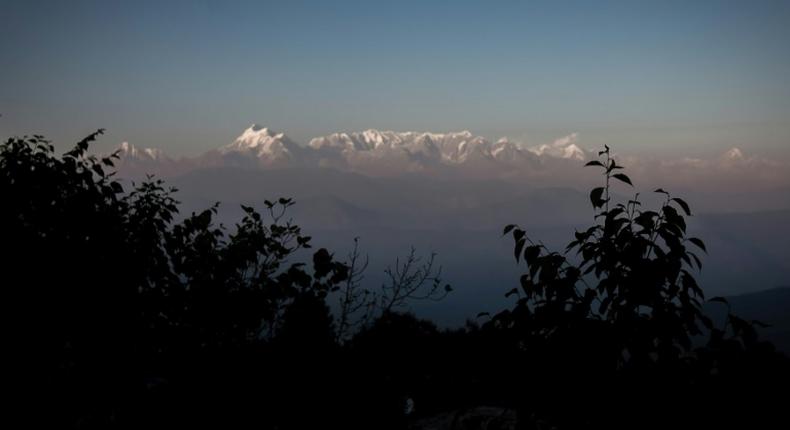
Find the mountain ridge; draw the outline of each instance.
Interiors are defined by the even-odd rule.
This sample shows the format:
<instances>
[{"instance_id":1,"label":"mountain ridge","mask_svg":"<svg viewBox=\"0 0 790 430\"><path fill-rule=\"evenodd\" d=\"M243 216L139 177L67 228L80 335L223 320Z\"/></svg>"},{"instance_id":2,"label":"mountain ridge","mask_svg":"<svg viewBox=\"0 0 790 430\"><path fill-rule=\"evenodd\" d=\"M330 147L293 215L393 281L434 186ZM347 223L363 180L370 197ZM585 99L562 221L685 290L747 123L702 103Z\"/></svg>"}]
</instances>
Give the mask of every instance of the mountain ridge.
<instances>
[{"instance_id":1,"label":"mountain ridge","mask_svg":"<svg viewBox=\"0 0 790 430\"><path fill-rule=\"evenodd\" d=\"M190 157L173 158L160 149L136 147L125 141L116 152L121 157L116 165L121 177L142 178L149 174L161 177L175 177L199 169L225 167L260 169L275 169L300 167L328 168L362 174L367 177L424 176L431 179L448 179L499 180L543 186L574 186L592 181L593 171L579 168L587 161L598 159L598 152L583 148L578 133L572 133L548 143L530 146L503 138L494 141L465 130L445 133L367 129L362 131L333 133L311 139L306 145L292 139L284 132L254 123L229 143ZM758 189L763 191L776 189L790 181L788 163L744 153L736 147L711 158L654 159L614 154L620 164L627 166L632 177L639 177L642 184L651 187L671 187L677 189L691 184L710 191L726 190L746 194Z\"/></svg>"},{"instance_id":2,"label":"mountain ridge","mask_svg":"<svg viewBox=\"0 0 790 430\"><path fill-rule=\"evenodd\" d=\"M536 147L524 147L505 138L492 141L466 130L446 133L384 130L369 129L355 132L337 132L311 139L306 145L299 144L288 137L286 133L253 123L231 143L192 157L172 158L158 148L138 148L125 141L119 149L121 157L120 168L136 166L156 167L157 162L180 166L178 173L190 168L229 166L245 167L270 167L303 166L332 167L353 170L370 171L385 163L410 171L426 170L430 167L468 165L518 167L525 163L540 164L542 159L549 158L582 161L590 157L592 153L578 146L576 133Z\"/></svg>"}]
</instances>

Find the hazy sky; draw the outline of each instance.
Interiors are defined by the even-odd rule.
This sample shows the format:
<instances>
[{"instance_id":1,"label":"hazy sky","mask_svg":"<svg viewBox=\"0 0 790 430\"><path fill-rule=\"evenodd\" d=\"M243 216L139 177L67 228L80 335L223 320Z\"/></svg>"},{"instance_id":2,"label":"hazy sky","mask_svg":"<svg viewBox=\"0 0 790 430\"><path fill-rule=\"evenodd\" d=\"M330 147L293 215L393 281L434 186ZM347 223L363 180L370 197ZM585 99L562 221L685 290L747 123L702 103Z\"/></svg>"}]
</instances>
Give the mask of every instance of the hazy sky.
<instances>
[{"instance_id":1,"label":"hazy sky","mask_svg":"<svg viewBox=\"0 0 790 430\"><path fill-rule=\"evenodd\" d=\"M253 121L286 132L298 141L329 132L370 128L443 131L467 129L492 138L508 135L534 144L579 131L582 145L593 148L607 142L625 151L697 155L737 146L774 157L790 155L790 1L674 2L380 1L314 2L216 1L152 2L0 0L0 137L37 132L70 143L95 128L106 127L110 133L98 146L106 149L125 139L139 146L157 146L175 154L193 154L227 143Z\"/></svg>"}]
</instances>

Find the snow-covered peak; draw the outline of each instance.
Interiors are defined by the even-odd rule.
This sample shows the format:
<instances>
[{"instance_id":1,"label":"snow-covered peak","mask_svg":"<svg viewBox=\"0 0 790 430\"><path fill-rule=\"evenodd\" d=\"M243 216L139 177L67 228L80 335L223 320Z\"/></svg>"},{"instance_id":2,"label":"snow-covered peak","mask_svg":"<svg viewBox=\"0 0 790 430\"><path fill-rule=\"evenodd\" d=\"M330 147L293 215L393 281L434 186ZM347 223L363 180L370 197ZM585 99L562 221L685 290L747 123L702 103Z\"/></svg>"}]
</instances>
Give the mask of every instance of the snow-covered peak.
<instances>
[{"instance_id":1,"label":"snow-covered peak","mask_svg":"<svg viewBox=\"0 0 790 430\"><path fill-rule=\"evenodd\" d=\"M734 147L719 156L718 161L719 165L723 167L749 166L764 165L771 165L776 163L772 160L769 160L745 153L740 148Z\"/></svg>"},{"instance_id":2,"label":"snow-covered peak","mask_svg":"<svg viewBox=\"0 0 790 430\"><path fill-rule=\"evenodd\" d=\"M242 133L236 140L236 142L241 142L246 144L251 147L257 146L269 139L281 138L285 137L284 133L279 133L271 129L255 124L253 124Z\"/></svg>"},{"instance_id":3,"label":"snow-covered peak","mask_svg":"<svg viewBox=\"0 0 790 430\"><path fill-rule=\"evenodd\" d=\"M578 133L573 133L556 140L550 144L544 144L532 147L527 150L539 156L548 156L567 159L571 159L583 161L586 157L586 152L575 143L578 141Z\"/></svg>"},{"instance_id":4,"label":"snow-covered peak","mask_svg":"<svg viewBox=\"0 0 790 430\"><path fill-rule=\"evenodd\" d=\"M119 147L119 154L122 159L130 160L131 159L139 161L160 161L166 159L167 157L161 149L151 148L138 148L128 142L123 142Z\"/></svg>"},{"instance_id":5,"label":"snow-covered peak","mask_svg":"<svg viewBox=\"0 0 790 430\"><path fill-rule=\"evenodd\" d=\"M260 158L274 159L291 158L299 151L299 146L288 138L285 134L256 124L253 124L242 133L234 142L219 149L220 154L240 153Z\"/></svg>"},{"instance_id":6,"label":"snow-covered peak","mask_svg":"<svg viewBox=\"0 0 790 430\"><path fill-rule=\"evenodd\" d=\"M727 160L734 161L740 161L745 160L746 157L745 157L743 153L739 148L735 147L733 147L726 152L724 153L723 158Z\"/></svg>"}]
</instances>

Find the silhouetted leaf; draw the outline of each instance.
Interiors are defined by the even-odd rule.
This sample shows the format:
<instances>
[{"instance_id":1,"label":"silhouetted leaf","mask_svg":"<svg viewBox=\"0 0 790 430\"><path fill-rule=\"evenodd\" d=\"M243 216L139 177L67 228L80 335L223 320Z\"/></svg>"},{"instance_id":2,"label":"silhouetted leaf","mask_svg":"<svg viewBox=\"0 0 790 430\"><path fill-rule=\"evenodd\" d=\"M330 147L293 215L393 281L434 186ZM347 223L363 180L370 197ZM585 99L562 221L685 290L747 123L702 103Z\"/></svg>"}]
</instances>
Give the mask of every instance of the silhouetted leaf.
<instances>
[{"instance_id":1,"label":"silhouetted leaf","mask_svg":"<svg viewBox=\"0 0 790 430\"><path fill-rule=\"evenodd\" d=\"M688 253L693 259L697 265L697 268L701 270L702 268L702 264L700 259L696 254L692 252L688 252Z\"/></svg>"},{"instance_id":2,"label":"silhouetted leaf","mask_svg":"<svg viewBox=\"0 0 790 430\"><path fill-rule=\"evenodd\" d=\"M692 215L691 214L689 205L683 200L679 198L675 197L677 198L672 198L671 200L676 202L683 210L686 214L688 216Z\"/></svg>"},{"instance_id":3,"label":"silhouetted leaf","mask_svg":"<svg viewBox=\"0 0 790 430\"><path fill-rule=\"evenodd\" d=\"M526 243L526 239L518 239L514 248L514 255L517 262L519 262L522 251Z\"/></svg>"},{"instance_id":4,"label":"silhouetted leaf","mask_svg":"<svg viewBox=\"0 0 790 430\"><path fill-rule=\"evenodd\" d=\"M540 253L540 246L535 245L529 246L525 248L524 255L525 261L529 264L533 264L539 255Z\"/></svg>"},{"instance_id":5,"label":"silhouetted leaf","mask_svg":"<svg viewBox=\"0 0 790 430\"><path fill-rule=\"evenodd\" d=\"M707 251L703 241L701 239L694 237L692 237L687 239L695 245L702 250L707 253Z\"/></svg>"},{"instance_id":6,"label":"silhouetted leaf","mask_svg":"<svg viewBox=\"0 0 790 430\"><path fill-rule=\"evenodd\" d=\"M594 208L602 207L605 203L605 201L602 197L605 190L604 187L598 187L593 189L590 193L590 200Z\"/></svg>"},{"instance_id":7,"label":"silhouetted leaf","mask_svg":"<svg viewBox=\"0 0 790 430\"><path fill-rule=\"evenodd\" d=\"M617 179L632 186L634 186L633 185L629 177L626 175L622 173L619 173L612 175L612 177Z\"/></svg>"}]
</instances>

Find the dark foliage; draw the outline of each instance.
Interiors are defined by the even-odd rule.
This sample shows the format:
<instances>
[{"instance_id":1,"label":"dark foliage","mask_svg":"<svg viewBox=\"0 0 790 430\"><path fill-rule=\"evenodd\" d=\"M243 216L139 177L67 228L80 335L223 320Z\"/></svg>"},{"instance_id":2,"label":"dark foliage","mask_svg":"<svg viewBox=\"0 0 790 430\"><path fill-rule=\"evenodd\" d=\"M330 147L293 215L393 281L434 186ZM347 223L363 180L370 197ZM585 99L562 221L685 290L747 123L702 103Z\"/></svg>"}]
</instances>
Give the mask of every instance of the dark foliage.
<instances>
[{"instance_id":1,"label":"dark foliage","mask_svg":"<svg viewBox=\"0 0 790 430\"><path fill-rule=\"evenodd\" d=\"M21 417L51 425L80 427L139 426L212 422L219 424L251 418L269 410L269 422L275 424L285 409L278 405L293 377L323 377L322 352L334 346L331 319L323 298L347 277L347 268L323 248L315 252L309 265L290 261L300 249L309 248L310 238L282 217L292 201L265 202L269 218L246 206L244 217L231 233L213 223L217 206L175 222L178 204L160 180L149 179L127 194L105 169L113 167L112 157L100 159L85 154L89 143L102 131L98 131L59 158L51 145L40 136L9 140L0 147L0 178L2 246L3 298L12 333L7 347L12 357L11 374Z\"/></svg>"},{"instance_id":2,"label":"dark foliage","mask_svg":"<svg viewBox=\"0 0 790 430\"><path fill-rule=\"evenodd\" d=\"M597 223L584 231L578 232L562 254L530 239L526 232L514 225L505 226L504 233L513 235L515 259L525 263L528 271L520 278L520 286L507 294L519 297L513 308L496 314L487 325L504 330L523 356L521 382L526 388L520 412L540 417L561 428L703 427L738 424L748 427L774 422L767 411L780 412L774 390L787 384L787 359L776 352L771 344L758 341L755 326L761 323L745 321L728 312L725 325L717 327L702 311L704 296L693 275L703 267L699 253L707 251L702 240L686 236L685 216L692 215L688 203L662 189L655 190L666 198L657 211L643 209L638 193L629 201L615 204L611 199L612 179L634 186L605 148L599 161L591 161L586 165L603 169L604 186L592 189L590 196ZM712 298L725 304L726 299Z\"/></svg>"},{"instance_id":3,"label":"dark foliage","mask_svg":"<svg viewBox=\"0 0 790 430\"><path fill-rule=\"evenodd\" d=\"M127 191L112 177L113 157L95 158L85 152L100 130L60 157L42 136L9 139L0 146L0 209L2 290L6 324L6 375L12 418L27 427L82 428L220 427L225 428L405 428L414 418L486 404L516 410L522 428L603 428L767 426L782 413L778 405L788 381L788 360L756 337L755 324L730 314L722 327L702 313L703 293L693 278L706 247L700 239L686 237L685 217L691 215L688 203L660 189L666 200L658 211L644 210L638 198L615 205L610 196L611 180L632 184L605 149L602 160L588 163L603 169L606 184L590 193L598 224L577 234L564 253L552 252L515 225L504 228L515 239L515 259L527 265L519 287L507 293L518 298L513 308L494 315L483 324L448 331L396 309L404 309L409 300L439 300L451 289L441 284L433 258L422 260L414 252L387 271L391 281L377 295L360 286L365 265L356 248L345 264L323 248L309 254L310 238L284 217L292 200L264 201L264 214L245 206L243 219L230 229L215 223L218 205L182 218L173 191L153 177ZM334 318L326 303L332 293L340 296L340 314Z\"/></svg>"}]
</instances>

